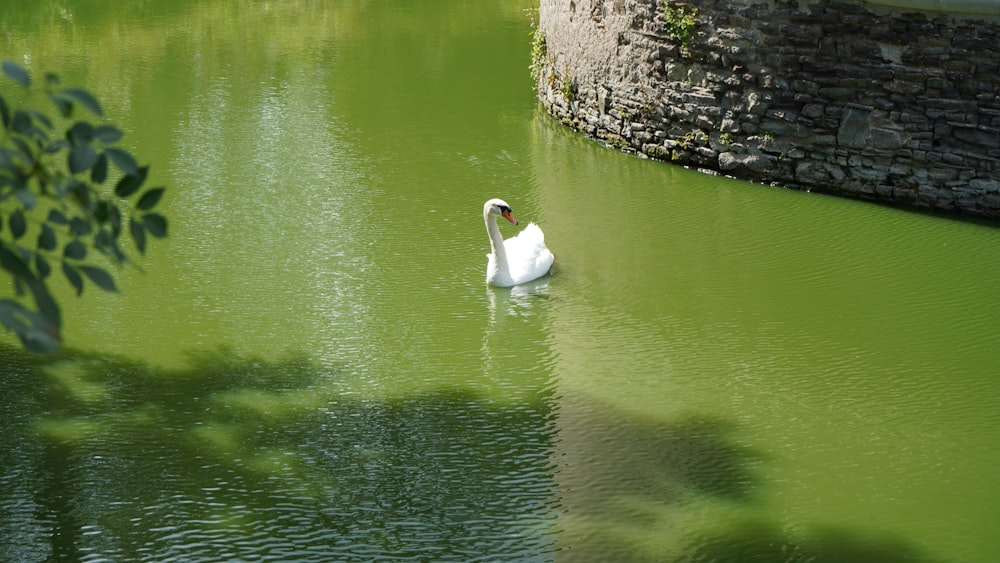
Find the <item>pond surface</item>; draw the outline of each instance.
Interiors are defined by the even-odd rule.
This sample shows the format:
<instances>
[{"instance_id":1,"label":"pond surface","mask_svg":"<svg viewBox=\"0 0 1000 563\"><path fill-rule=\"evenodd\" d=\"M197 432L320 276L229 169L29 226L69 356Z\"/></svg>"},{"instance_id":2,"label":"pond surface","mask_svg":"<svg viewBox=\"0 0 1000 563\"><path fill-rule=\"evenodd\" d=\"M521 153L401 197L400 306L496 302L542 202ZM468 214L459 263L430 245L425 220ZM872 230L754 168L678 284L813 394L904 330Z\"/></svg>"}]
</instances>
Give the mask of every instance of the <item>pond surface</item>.
<instances>
[{"instance_id":1,"label":"pond surface","mask_svg":"<svg viewBox=\"0 0 1000 563\"><path fill-rule=\"evenodd\" d=\"M85 3L36 0L0 6L2 55L95 92L139 159L152 164L152 183L166 185L171 234L134 267L117 272L120 295L89 290L78 300L61 287L69 353L58 357L27 357L4 334L0 426L0 561L534 561L986 561L1000 553L1000 378L1000 291L1000 229L721 178L614 152L566 130L539 110L529 83L530 1L159 2ZM535 220L557 258L553 275L529 286L490 290L484 283L488 243L480 211L491 196L507 199L523 226L502 225L506 237Z\"/></svg>"}]
</instances>

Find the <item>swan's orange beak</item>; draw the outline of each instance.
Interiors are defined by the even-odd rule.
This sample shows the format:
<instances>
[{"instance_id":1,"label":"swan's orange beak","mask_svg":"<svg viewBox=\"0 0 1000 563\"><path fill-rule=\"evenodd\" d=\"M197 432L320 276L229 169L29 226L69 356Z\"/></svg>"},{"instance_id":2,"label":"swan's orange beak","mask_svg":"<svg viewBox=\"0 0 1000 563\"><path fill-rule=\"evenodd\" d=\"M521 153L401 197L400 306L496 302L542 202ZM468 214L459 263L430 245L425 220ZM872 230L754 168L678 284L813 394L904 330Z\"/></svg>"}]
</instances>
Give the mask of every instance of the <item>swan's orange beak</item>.
<instances>
[{"instance_id":1,"label":"swan's orange beak","mask_svg":"<svg viewBox=\"0 0 1000 563\"><path fill-rule=\"evenodd\" d=\"M505 209L503 209L501 213L503 217L513 224L518 226L518 221L514 218L509 210Z\"/></svg>"}]
</instances>

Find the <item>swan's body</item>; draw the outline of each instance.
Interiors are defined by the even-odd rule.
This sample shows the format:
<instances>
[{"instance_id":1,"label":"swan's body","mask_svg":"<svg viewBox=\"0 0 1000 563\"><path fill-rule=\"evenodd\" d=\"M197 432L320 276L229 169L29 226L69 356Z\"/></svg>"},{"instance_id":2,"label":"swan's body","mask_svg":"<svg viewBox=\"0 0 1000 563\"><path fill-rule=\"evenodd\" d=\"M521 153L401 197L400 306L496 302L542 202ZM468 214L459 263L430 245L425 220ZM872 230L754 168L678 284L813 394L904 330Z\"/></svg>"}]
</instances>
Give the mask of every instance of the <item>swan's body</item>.
<instances>
[{"instance_id":1,"label":"swan's body","mask_svg":"<svg viewBox=\"0 0 1000 563\"><path fill-rule=\"evenodd\" d=\"M483 212L492 252L488 255L486 282L490 285L501 287L509 287L524 283L546 275L551 269L555 257L545 245L543 231L533 223L529 223L523 231L515 236L504 240L497 224L496 217L501 216L516 225L518 221L512 216L510 206L501 199L491 199L485 203Z\"/></svg>"}]
</instances>

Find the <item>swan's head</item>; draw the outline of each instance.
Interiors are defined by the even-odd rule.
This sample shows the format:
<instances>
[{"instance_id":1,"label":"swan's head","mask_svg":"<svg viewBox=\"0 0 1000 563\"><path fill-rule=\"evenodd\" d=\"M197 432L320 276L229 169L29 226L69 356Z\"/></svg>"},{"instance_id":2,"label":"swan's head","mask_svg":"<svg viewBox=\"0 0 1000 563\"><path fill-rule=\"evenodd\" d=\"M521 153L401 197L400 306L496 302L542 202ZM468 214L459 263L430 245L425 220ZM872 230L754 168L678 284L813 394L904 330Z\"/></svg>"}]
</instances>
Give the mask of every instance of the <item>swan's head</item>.
<instances>
[{"instance_id":1,"label":"swan's head","mask_svg":"<svg viewBox=\"0 0 1000 563\"><path fill-rule=\"evenodd\" d=\"M516 226L519 222L513 217L510 206L504 201L498 198L494 198L486 202L484 206L484 215L498 215L503 217Z\"/></svg>"}]
</instances>

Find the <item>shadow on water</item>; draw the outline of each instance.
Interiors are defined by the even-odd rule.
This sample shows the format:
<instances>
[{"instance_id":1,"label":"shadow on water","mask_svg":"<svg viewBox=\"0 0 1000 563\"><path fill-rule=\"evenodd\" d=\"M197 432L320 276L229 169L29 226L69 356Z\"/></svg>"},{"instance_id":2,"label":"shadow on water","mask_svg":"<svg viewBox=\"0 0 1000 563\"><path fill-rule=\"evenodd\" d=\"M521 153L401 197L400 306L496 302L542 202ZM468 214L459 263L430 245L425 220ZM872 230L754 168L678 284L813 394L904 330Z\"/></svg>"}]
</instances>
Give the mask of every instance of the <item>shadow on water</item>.
<instances>
[{"instance_id":1,"label":"shadow on water","mask_svg":"<svg viewBox=\"0 0 1000 563\"><path fill-rule=\"evenodd\" d=\"M924 556L915 547L895 538L883 536L868 536L844 529L828 528L818 528L810 531L806 540L793 537L767 522L747 520L739 522L737 529L714 536L699 536L692 540L686 554L677 560L691 562L736 563L749 561L821 563L856 562L886 563L907 562L928 562L932 560Z\"/></svg>"},{"instance_id":2,"label":"shadow on water","mask_svg":"<svg viewBox=\"0 0 1000 563\"><path fill-rule=\"evenodd\" d=\"M747 562L866 562L933 561L916 546L893 535L853 529L833 528L809 522L785 522L762 506L756 491L767 486L754 469L767 462L767 456L739 441L739 426L730 421L702 415L681 415L670 423L617 415L591 401L576 405L574 421L566 421L567 411L560 414L560 432L556 447L560 466L556 476L562 495L561 504L565 520L561 523L557 561Z\"/></svg>"},{"instance_id":3,"label":"shadow on water","mask_svg":"<svg viewBox=\"0 0 1000 563\"><path fill-rule=\"evenodd\" d=\"M2 416L0 560L23 561L101 559L114 560L370 560L390 556L401 561L542 559L552 549L551 526L558 508L552 505L551 414L546 391L513 404L499 405L468 390L442 390L394 398L380 397L345 382L349 377L294 357L275 362L238 358L225 350L192 357L189 368L166 372L135 361L73 353L57 358L33 357L11 348L0 348L5 395Z\"/></svg>"},{"instance_id":4,"label":"shadow on water","mask_svg":"<svg viewBox=\"0 0 1000 563\"><path fill-rule=\"evenodd\" d=\"M678 547L686 542L686 513L695 502L708 498L724 503L752 503L755 485L752 468L761 456L733 440L736 429L731 422L704 416L688 416L667 422L623 416L591 401L584 403L567 400L560 418L560 432L557 446L559 470L556 476L562 495L562 507L566 514L564 529L559 539L559 560L572 561L665 561L678 556Z\"/></svg>"},{"instance_id":5,"label":"shadow on water","mask_svg":"<svg viewBox=\"0 0 1000 563\"><path fill-rule=\"evenodd\" d=\"M552 388L502 405L464 388L388 397L348 381L351 377L296 356L277 361L239 358L224 350L192 357L187 369L164 371L130 360L74 353L55 358L31 356L12 348L0 348L4 388L0 461L0 560L228 560L365 561L388 557L406 561L544 560L577 561L929 561L915 546L889 536L802 523L785 523L758 509L755 491L764 486L753 470L767 459L737 441L739 428L731 422L704 416L681 417L671 422L644 420L592 405L553 406ZM690 511L703 503L726 506L724 519L690 518Z\"/></svg>"}]
</instances>

